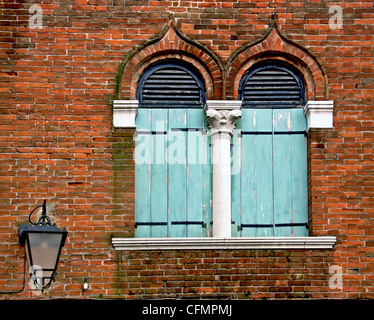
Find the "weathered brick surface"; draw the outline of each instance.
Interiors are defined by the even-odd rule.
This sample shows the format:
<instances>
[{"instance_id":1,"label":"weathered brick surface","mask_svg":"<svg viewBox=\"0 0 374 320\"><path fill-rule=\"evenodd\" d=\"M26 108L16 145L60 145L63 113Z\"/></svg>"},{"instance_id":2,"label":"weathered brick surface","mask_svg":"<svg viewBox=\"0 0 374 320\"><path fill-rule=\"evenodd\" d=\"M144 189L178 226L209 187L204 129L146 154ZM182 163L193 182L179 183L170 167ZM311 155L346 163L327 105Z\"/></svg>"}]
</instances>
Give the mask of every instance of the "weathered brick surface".
<instances>
[{"instance_id":1,"label":"weathered brick surface","mask_svg":"<svg viewBox=\"0 0 374 320\"><path fill-rule=\"evenodd\" d=\"M17 290L22 286L24 249L18 245L18 226L26 221L31 210L45 198L54 221L69 231L68 240L63 250L56 283L42 296L65 298L112 297L131 298L154 297L314 298L373 298L373 127L374 71L373 64L374 11L372 1L343 1L338 3L343 9L343 29L329 29L329 8L333 3L329 1L230 1L66 0L62 1L42 0L4 0L0 5L0 291ZM212 85L211 98L220 99L226 91L227 98L235 98L235 78L228 73L226 84L220 81L217 65L224 67L235 51L264 35L275 12L278 16L278 24L284 35L316 56L326 72L329 98L335 102L333 129L313 130L309 133L309 208L312 235L335 235L338 241L333 250L290 250L184 251L114 252L110 243L111 236L132 236L134 229L134 195L133 130L113 129L110 101L121 92L123 99L129 99L134 92L133 75L136 65L125 70L120 84L118 74L126 56L139 45L160 35L173 13L177 31L200 44L199 51L192 51L189 57L200 56L211 72ZM328 268L333 265L341 266L343 271L343 289L330 289ZM29 28L31 4L39 5L43 10L42 29ZM39 298L41 293L30 291L26 285L26 291L16 295L2 295L1 298ZM179 49L189 50L181 40L168 52L175 55ZM317 99L324 99L325 88L318 84L315 89ZM91 286L86 293L81 287L85 277ZM157 44L152 50L168 50Z\"/></svg>"}]
</instances>

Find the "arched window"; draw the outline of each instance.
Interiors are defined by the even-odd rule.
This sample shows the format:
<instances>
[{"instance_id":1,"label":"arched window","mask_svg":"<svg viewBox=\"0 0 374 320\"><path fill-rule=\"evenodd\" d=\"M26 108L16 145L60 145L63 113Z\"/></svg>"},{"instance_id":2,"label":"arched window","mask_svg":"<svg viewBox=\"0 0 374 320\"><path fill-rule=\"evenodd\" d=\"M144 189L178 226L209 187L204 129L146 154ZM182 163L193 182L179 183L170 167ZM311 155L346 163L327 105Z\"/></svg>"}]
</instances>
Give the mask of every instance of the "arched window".
<instances>
[{"instance_id":1,"label":"arched window","mask_svg":"<svg viewBox=\"0 0 374 320\"><path fill-rule=\"evenodd\" d=\"M270 61L265 63L261 63L257 65L244 75L240 83L239 88L240 98L243 102L243 108L295 108L305 104L305 91L303 82L300 76L297 75L297 71L292 66L276 61Z\"/></svg>"},{"instance_id":2,"label":"arched window","mask_svg":"<svg viewBox=\"0 0 374 320\"><path fill-rule=\"evenodd\" d=\"M136 119L135 164L135 236L144 238L153 237L201 237L210 235L211 221L211 175L210 140L207 134L207 126L204 114L205 92L203 83L198 72L192 66L183 64L177 61L171 61L152 66L144 72L138 83L138 92L139 107Z\"/></svg>"},{"instance_id":3,"label":"arched window","mask_svg":"<svg viewBox=\"0 0 374 320\"><path fill-rule=\"evenodd\" d=\"M305 93L302 79L294 68L284 63L276 61L267 61L254 65L243 77L240 84L240 98L243 102L242 107L242 117L237 124L237 129L233 139L232 188L232 211L233 235L240 236L308 236L308 197L307 174L307 149L306 120L302 107L305 102Z\"/></svg>"},{"instance_id":4,"label":"arched window","mask_svg":"<svg viewBox=\"0 0 374 320\"><path fill-rule=\"evenodd\" d=\"M175 63L160 64L150 68L143 73L138 85L138 99L141 107L160 108L170 107L173 108L201 108L205 102L205 93L203 83L196 70L191 66L187 67L179 63L175 62Z\"/></svg>"}]
</instances>

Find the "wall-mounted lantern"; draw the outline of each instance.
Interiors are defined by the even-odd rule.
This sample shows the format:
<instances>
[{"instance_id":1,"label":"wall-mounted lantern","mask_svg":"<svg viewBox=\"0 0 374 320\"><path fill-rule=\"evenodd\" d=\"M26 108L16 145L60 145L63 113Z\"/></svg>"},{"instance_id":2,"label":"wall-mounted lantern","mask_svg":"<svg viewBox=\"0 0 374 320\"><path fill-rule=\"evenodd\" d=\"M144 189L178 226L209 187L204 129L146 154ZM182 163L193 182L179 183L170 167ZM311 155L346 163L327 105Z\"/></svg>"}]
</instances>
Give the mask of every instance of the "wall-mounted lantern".
<instances>
[{"instance_id":1,"label":"wall-mounted lantern","mask_svg":"<svg viewBox=\"0 0 374 320\"><path fill-rule=\"evenodd\" d=\"M43 205L38 206L30 213L29 217L30 225L21 225L19 231L19 241L22 246L25 246L26 255L29 268L32 273L31 276L34 281L35 288L42 290L48 288L55 279L57 267L59 260L61 249L64 245L68 233L65 229L61 230L52 223L46 212L46 201L45 199ZM42 214L37 222L33 223L31 220L31 216L36 209L42 207Z\"/></svg>"}]
</instances>

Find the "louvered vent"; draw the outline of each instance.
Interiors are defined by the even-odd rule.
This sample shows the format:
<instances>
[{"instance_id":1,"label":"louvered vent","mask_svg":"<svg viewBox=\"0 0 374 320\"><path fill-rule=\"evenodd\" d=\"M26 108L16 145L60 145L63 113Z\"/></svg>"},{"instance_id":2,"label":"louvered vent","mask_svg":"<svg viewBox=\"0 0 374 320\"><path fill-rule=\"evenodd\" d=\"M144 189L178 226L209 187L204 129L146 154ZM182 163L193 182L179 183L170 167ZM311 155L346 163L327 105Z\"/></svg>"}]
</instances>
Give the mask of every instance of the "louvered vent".
<instances>
[{"instance_id":1,"label":"louvered vent","mask_svg":"<svg viewBox=\"0 0 374 320\"><path fill-rule=\"evenodd\" d=\"M202 84L194 74L182 66L174 65L168 65L155 68L147 72L140 83L141 85L139 92L139 99L142 107L172 107L177 108L198 107L202 107L203 101L203 93Z\"/></svg>"},{"instance_id":2,"label":"louvered vent","mask_svg":"<svg viewBox=\"0 0 374 320\"><path fill-rule=\"evenodd\" d=\"M298 107L304 103L303 85L300 79L292 72L285 68L274 66L268 66L257 69L244 77L241 86L241 95L243 102L243 107L248 108L287 108Z\"/></svg>"}]
</instances>

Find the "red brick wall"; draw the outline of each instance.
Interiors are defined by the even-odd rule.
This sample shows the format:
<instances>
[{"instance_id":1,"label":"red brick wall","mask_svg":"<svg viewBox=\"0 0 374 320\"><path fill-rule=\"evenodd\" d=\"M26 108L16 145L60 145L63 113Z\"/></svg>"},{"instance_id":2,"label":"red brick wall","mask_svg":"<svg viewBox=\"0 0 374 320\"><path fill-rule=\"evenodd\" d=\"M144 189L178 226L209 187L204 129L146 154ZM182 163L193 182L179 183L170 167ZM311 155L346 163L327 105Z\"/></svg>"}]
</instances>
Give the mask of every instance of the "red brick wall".
<instances>
[{"instance_id":1,"label":"red brick wall","mask_svg":"<svg viewBox=\"0 0 374 320\"><path fill-rule=\"evenodd\" d=\"M19 290L22 286L24 249L18 244L18 226L27 222L29 212L46 198L49 212L59 227L65 227L70 232L61 256L56 283L42 297L74 298L103 297L135 298L144 297L186 297L281 298L373 298L373 127L374 70L373 61L374 10L372 1L338 2L343 10L343 25L341 29L329 29L329 8L332 2L288 1L206 1L44 0L5 0L0 3L0 281L0 291ZM111 103L118 91L118 74L125 57L136 47L160 34L172 13L180 33L201 44L216 56L223 67L236 49L264 36L272 14L277 13L279 28L286 37L314 54L325 70L329 86L329 99L334 100L334 129L313 129L309 135L309 201L312 235L336 235L337 242L333 250L274 250L114 252L111 246L111 236L132 236L134 220L134 196L133 129L113 129ZM331 266L341 266L343 274L343 288L334 289L329 286ZM28 10L33 3L43 8L42 29L30 28L29 23L35 13ZM29 290L27 285L22 294L0 295L0 299L39 298L41 293ZM235 83L229 82L212 92L212 98L220 99L223 87L233 88ZM89 290L83 291L84 278L89 284Z\"/></svg>"}]
</instances>

